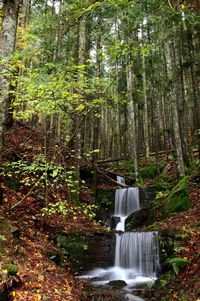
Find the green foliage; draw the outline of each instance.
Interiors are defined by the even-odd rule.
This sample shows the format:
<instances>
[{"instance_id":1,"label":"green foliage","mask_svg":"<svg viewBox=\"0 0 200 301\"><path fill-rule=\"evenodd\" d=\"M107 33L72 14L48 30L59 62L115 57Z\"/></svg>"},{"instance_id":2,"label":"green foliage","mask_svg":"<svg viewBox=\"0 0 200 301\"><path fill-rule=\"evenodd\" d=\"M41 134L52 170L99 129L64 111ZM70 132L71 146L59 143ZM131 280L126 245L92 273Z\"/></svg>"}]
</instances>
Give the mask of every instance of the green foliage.
<instances>
[{"instance_id":1,"label":"green foliage","mask_svg":"<svg viewBox=\"0 0 200 301\"><path fill-rule=\"evenodd\" d=\"M160 286L163 287L164 287L170 283L171 281L175 280L176 276L174 272L172 271L170 271L166 273L160 277L159 282Z\"/></svg>"},{"instance_id":2,"label":"green foliage","mask_svg":"<svg viewBox=\"0 0 200 301\"><path fill-rule=\"evenodd\" d=\"M0 235L0 242L5 241L6 241L6 239L4 235Z\"/></svg>"},{"instance_id":3,"label":"green foliage","mask_svg":"<svg viewBox=\"0 0 200 301\"><path fill-rule=\"evenodd\" d=\"M74 208L72 207L68 207L65 202L61 201L59 202L54 203L56 204L49 204L49 206L42 209L42 211L45 213L42 215L48 214L46 215L51 215L56 213L60 214L64 216L67 216L68 213L73 212Z\"/></svg>"},{"instance_id":4,"label":"green foliage","mask_svg":"<svg viewBox=\"0 0 200 301\"><path fill-rule=\"evenodd\" d=\"M168 263L170 263L171 264L176 275L180 274L179 273L180 268L184 266L189 264L190 262L184 258L175 257L170 259L169 258Z\"/></svg>"},{"instance_id":5,"label":"green foliage","mask_svg":"<svg viewBox=\"0 0 200 301\"><path fill-rule=\"evenodd\" d=\"M13 275L17 274L18 270L19 270L17 265L13 264L7 264L6 263L5 268L7 271L8 276L15 276Z\"/></svg>"},{"instance_id":6,"label":"green foliage","mask_svg":"<svg viewBox=\"0 0 200 301\"><path fill-rule=\"evenodd\" d=\"M177 234L176 235L175 237L177 238L175 239L182 240L186 239L191 236L192 232L191 230L184 226L183 228L182 226L182 232Z\"/></svg>"},{"instance_id":7,"label":"green foliage","mask_svg":"<svg viewBox=\"0 0 200 301\"><path fill-rule=\"evenodd\" d=\"M188 210L190 208L190 204L188 196L188 188L189 180L188 176L186 176L182 178L172 190L169 194L165 202L163 207L164 211L164 213L168 216L175 212L179 212Z\"/></svg>"},{"instance_id":8,"label":"green foliage","mask_svg":"<svg viewBox=\"0 0 200 301\"><path fill-rule=\"evenodd\" d=\"M111 206L113 202L113 201L114 200L104 197L100 200L100 206L106 207L105 208L106 210L106 208Z\"/></svg>"},{"instance_id":9,"label":"green foliage","mask_svg":"<svg viewBox=\"0 0 200 301\"><path fill-rule=\"evenodd\" d=\"M65 217L69 216L67 215L72 215L73 219L76 220L77 220L78 216L84 214L88 217L91 218L95 218L96 214L96 209L97 211L98 206L94 204L84 205L86 204L80 204L76 206L73 206L68 203L63 201L59 201L54 204L49 204L48 207L46 207L42 209L43 213L43 215L50 215L58 213L59 214Z\"/></svg>"},{"instance_id":10,"label":"green foliage","mask_svg":"<svg viewBox=\"0 0 200 301\"><path fill-rule=\"evenodd\" d=\"M74 171L72 165L71 170L67 170L63 167L47 160L43 154L39 154L41 155L36 156L32 162L21 160L16 161L12 162L8 162L4 163L1 167L1 175L6 178L6 183L13 182L15 178L21 184L28 187L33 185L37 187L42 186L43 188L52 187L57 187L57 188L61 186L65 183L68 187L71 192L75 191L76 184L73 178Z\"/></svg>"},{"instance_id":11,"label":"green foliage","mask_svg":"<svg viewBox=\"0 0 200 301\"><path fill-rule=\"evenodd\" d=\"M158 192L157 193L155 199L157 200L165 198L169 195L169 192L165 191L167 192L160 191Z\"/></svg>"},{"instance_id":12,"label":"green foliage","mask_svg":"<svg viewBox=\"0 0 200 301\"><path fill-rule=\"evenodd\" d=\"M60 248L62 248L64 255L67 259L70 259L70 263L75 270L80 272L82 268L82 262L84 262L84 257L86 253L89 246L88 245L89 240L85 239L84 235L80 233L71 233L73 234L65 235L56 235L55 239L57 244Z\"/></svg>"},{"instance_id":13,"label":"green foliage","mask_svg":"<svg viewBox=\"0 0 200 301\"><path fill-rule=\"evenodd\" d=\"M140 170L140 176L144 179L150 179L154 178L157 174L157 169L155 164L151 164L153 165L150 165Z\"/></svg>"}]
</instances>

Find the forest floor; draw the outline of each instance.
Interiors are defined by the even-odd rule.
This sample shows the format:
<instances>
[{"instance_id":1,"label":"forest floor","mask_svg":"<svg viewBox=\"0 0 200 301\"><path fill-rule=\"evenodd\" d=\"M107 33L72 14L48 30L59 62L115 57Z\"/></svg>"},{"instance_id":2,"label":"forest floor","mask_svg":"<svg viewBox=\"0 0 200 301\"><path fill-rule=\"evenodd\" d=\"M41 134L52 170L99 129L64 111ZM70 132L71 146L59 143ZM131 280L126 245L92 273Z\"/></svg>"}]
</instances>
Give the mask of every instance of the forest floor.
<instances>
[{"instance_id":1,"label":"forest floor","mask_svg":"<svg viewBox=\"0 0 200 301\"><path fill-rule=\"evenodd\" d=\"M31 192L31 187L21 187L16 191L10 188L6 184L5 177L1 175L0 192L0 213L1 273L0 286L8 288L8 301L37 301L41 300L54 301L81 301L85 283L81 281L76 280L71 269L70 262L65 259L60 267L51 259L51 255L58 253L62 258L62 252L57 248L52 240L52 233L59 230L68 232L79 231L94 232L100 229L99 225L93 222L91 218L79 212L73 204L69 203L70 208L75 207L66 217L62 217L56 213L52 215L46 215L42 209L45 205L44 197L41 197L42 190L37 191L35 186ZM175 213L169 218L163 219L158 210L158 220L157 225L160 229L177 230L182 233L182 237L179 242L179 246L177 256L188 260L190 263L181 269L176 279L170 281L151 299L159 301L164 300L169 301L173 300L192 301L197 301L200 296L200 229L199 225L200 219L200 190L199 181L191 180L189 194L192 206L187 212ZM1 163L9 162L25 159L31 161L34 156L44 152L43 139L39 133L34 131L27 127L16 124L13 129L5 134L5 155ZM64 146L48 145L49 153L46 155L57 157L61 162L66 155ZM63 200L67 198L67 192L62 187L56 191L49 191L49 197L51 202L55 202L56 197L62 196ZM6 276L5 266L11 263L18 265L18 272L14 275ZM91 203L91 198L87 191L81 193L81 200L86 203ZM3 296L1 300L7 300Z\"/></svg>"}]
</instances>

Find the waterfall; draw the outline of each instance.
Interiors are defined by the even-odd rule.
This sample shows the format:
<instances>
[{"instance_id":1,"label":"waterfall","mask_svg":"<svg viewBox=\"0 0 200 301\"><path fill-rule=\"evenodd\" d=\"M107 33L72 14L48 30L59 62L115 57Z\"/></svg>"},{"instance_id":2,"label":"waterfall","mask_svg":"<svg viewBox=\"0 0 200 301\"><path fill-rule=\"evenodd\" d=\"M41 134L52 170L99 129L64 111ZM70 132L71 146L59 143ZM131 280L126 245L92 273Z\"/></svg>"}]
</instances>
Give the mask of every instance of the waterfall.
<instances>
[{"instance_id":1,"label":"waterfall","mask_svg":"<svg viewBox=\"0 0 200 301\"><path fill-rule=\"evenodd\" d=\"M124 226L126 217L130 215L132 213L140 209L139 198L139 189L136 187L134 188L116 189L115 196L115 209L114 216L118 217L121 219L120 220L116 227L116 230L119 230L124 231Z\"/></svg>"},{"instance_id":2,"label":"waterfall","mask_svg":"<svg viewBox=\"0 0 200 301\"><path fill-rule=\"evenodd\" d=\"M116 233L116 240L115 251L114 266L106 269L98 268L91 271L83 277L89 277L95 279L92 283L99 285L107 284L111 280L124 280L127 284L129 288L135 288L144 286L146 283L151 282L156 279L157 269L159 266L159 255L158 232L125 232L123 233ZM125 231L125 219L132 213L140 209L139 194L139 188L122 188L116 189L115 198L115 209L114 216L120 219L116 227L116 230ZM116 181L125 183L122 177L118 177Z\"/></svg>"},{"instance_id":3,"label":"waterfall","mask_svg":"<svg viewBox=\"0 0 200 301\"><path fill-rule=\"evenodd\" d=\"M124 189L116 189L115 196L115 209L114 216L118 216L122 217L127 216L134 212L135 211L140 209L139 200L139 189L137 188L128 188Z\"/></svg>"},{"instance_id":4,"label":"waterfall","mask_svg":"<svg viewBox=\"0 0 200 301\"><path fill-rule=\"evenodd\" d=\"M158 232L126 232L121 235L117 235L116 239L115 262L115 266L125 269L132 269L136 275L146 276L151 277L156 277L157 269L159 265L159 261Z\"/></svg>"},{"instance_id":5,"label":"waterfall","mask_svg":"<svg viewBox=\"0 0 200 301\"><path fill-rule=\"evenodd\" d=\"M117 176L117 182L123 184L125 184L125 178L121 176Z\"/></svg>"}]
</instances>

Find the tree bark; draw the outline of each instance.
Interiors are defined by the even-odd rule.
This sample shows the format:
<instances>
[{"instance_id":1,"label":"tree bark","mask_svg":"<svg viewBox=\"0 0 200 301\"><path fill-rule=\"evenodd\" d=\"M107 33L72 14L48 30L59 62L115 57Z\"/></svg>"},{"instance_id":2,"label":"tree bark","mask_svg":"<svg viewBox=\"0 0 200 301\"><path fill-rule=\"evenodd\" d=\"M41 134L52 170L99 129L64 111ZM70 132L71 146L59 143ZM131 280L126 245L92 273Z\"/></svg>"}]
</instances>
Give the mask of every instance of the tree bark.
<instances>
[{"instance_id":1,"label":"tree bark","mask_svg":"<svg viewBox=\"0 0 200 301\"><path fill-rule=\"evenodd\" d=\"M148 110L147 93L147 88L146 71L146 64L145 55L143 52L142 56L143 74L143 90L144 108L144 140L145 150L145 154L148 159L149 156L149 141L148 124Z\"/></svg>"},{"instance_id":2,"label":"tree bark","mask_svg":"<svg viewBox=\"0 0 200 301\"><path fill-rule=\"evenodd\" d=\"M19 0L13 1L15 0L7 0L3 6L3 11L2 28L0 36L0 59L2 60L0 66L0 157L2 156L3 140L3 134L5 118L6 108L9 105L8 100L9 102L10 77L8 73L8 66L10 57L13 53L15 49L16 34L18 18L19 4Z\"/></svg>"},{"instance_id":3,"label":"tree bark","mask_svg":"<svg viewBox=\"0 0 200 301\"><path fill-rule=\"evenodd\" d=\"M177 93L178 88L176 84L172 83L171 95L171 99L173 118L173 125L175 144L177 161L177 165L178 171L180 176L184 176L185 174L184 160L183 157L182 144L180 132L179 122L178 109L177 105L178 91ZM174 41L172 39L171 44L171 74L175 80L177 76L177 72L176 68L177 64Z\"/></svg>"},{"instance_id":4,"label":"tree bark","mask_svg":"<svg viewBox=\"0 0 200 301\"><path fill-rule=\"evenodd\" d=\"M132 72L131 57L129 52L128 56L127 67L127 86L128 102L127 106L128 122L128 130L130 138L131 143L130 146L131 149L130 149L132 156L134 160L134 168L135 178L137 179L139 174L138 165L137 143L136 126L136 118L134 106L133 93L132 76Z\"/></svg>"}]
</instances>

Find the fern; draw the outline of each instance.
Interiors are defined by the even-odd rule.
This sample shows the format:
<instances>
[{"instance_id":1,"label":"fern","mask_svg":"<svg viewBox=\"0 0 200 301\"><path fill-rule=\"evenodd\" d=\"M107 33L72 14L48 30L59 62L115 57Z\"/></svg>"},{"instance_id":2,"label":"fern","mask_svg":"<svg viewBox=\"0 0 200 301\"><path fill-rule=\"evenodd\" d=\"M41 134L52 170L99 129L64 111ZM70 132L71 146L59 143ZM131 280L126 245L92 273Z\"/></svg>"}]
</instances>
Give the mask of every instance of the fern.
<instances>
[{"instance_id":1,"label":"fern","mask_svg":"<svg viewBox=\"0 0 200 301\"><path fill-rule=\"evenodd\" d=\"M179 273L180 268L190 263L189 261L183 258L174 257L176 258L172 258L168 260L168 263L172 265L173 269L177 276Z\"/></svg>"}]
</instances>

